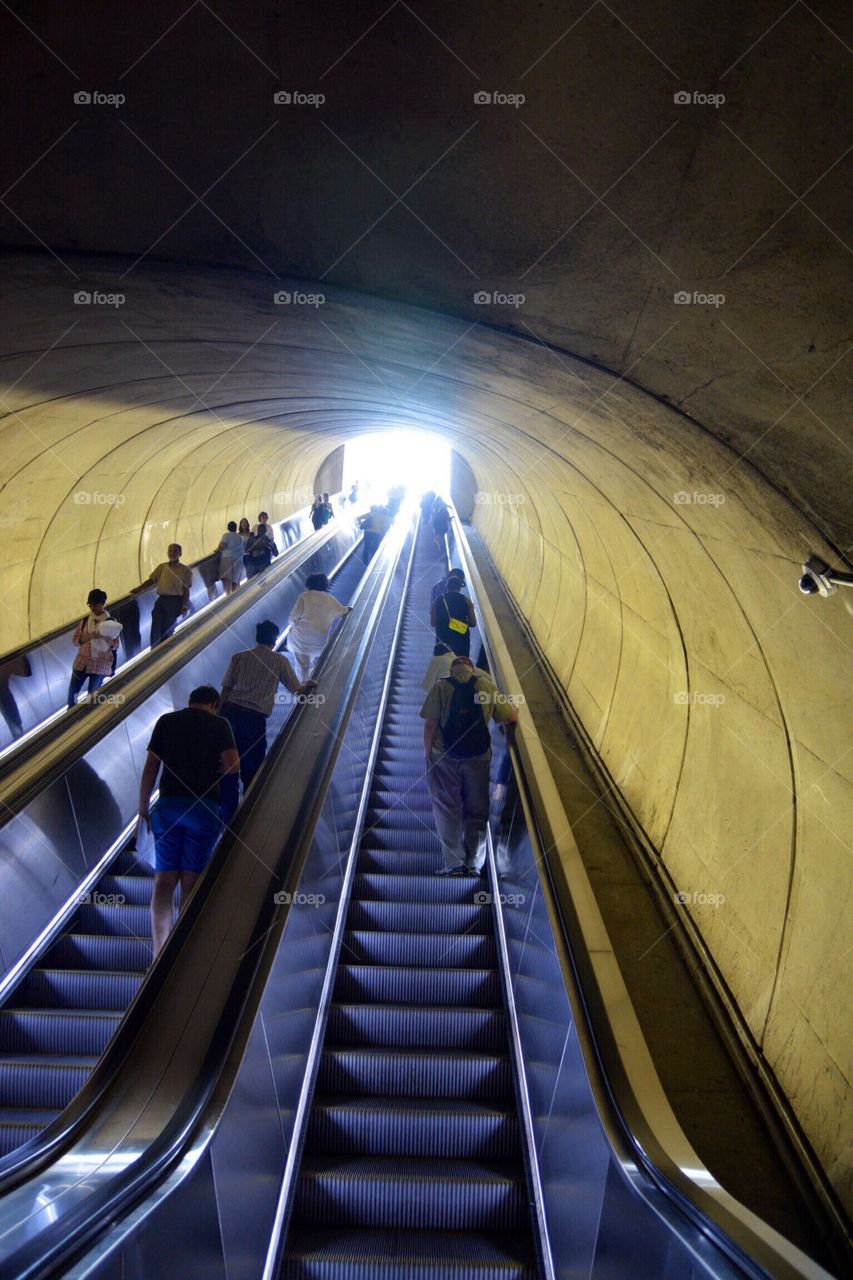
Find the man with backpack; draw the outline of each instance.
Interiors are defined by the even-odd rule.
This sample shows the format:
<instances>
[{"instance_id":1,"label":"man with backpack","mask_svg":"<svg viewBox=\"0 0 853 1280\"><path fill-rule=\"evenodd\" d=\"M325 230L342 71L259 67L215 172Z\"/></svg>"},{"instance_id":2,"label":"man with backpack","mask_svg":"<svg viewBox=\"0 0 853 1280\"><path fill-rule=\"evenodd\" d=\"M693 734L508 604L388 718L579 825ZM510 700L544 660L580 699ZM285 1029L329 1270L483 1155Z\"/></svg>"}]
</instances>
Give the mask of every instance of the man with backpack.
<instances>
[{"instance_id":1,"label":"man with backpack","mask_svg":"<svg viewBox=\"0 0 853 1280\"><path fill-rule=\"evenodd\" d=\"M506 726L507 739L511 740L517 718L515 707L500 695L491 680L474 666L469 657L455 657L448 678L437 680L428 693L420 713L424 723L423 739L427 784L443 855L443 864L435 874L467 874L478 877L482 874L485 858L485 835L489 811L489 788L491 743L488 725L491 718Z\"/></svg>"}]
</instances>

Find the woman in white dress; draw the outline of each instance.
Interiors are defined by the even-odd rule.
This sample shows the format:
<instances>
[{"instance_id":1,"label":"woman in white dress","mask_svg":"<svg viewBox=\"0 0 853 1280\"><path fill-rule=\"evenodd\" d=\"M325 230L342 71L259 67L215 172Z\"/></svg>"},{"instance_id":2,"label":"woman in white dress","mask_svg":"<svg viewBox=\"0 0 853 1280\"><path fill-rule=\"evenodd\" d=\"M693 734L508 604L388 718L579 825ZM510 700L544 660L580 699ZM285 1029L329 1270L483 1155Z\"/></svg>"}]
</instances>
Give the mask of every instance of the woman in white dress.
<instances>
[{"instance_id":1,"label":"woman in white dress","mask_svg":"<svg viewBox=\"0 0 853 1280\"><path fill-rule=\"evenodd\" d=\"M224 593L228 595L234 592L241 579L243 570L242 561L244 550L244 540L238 532L236 522L230 521L218 547L220 559L219 564L219 575L223 585Z\"/></svg>"},{"instance_id":2,"label":"woman in white dress","mask_svg":"<svg viewBox=\"0 0 853 1280\"><path fill-rule=\"evenodd\" d=\"M325 574L311 574L306 581L306 589L296 600L290 615L290 630L288 636L288 648L293 657L298 678L304 683L327 643L331 629L336 620L351 611L349 607L342 604L329 593L329 582Z\"/></svg>"}]
</instances>

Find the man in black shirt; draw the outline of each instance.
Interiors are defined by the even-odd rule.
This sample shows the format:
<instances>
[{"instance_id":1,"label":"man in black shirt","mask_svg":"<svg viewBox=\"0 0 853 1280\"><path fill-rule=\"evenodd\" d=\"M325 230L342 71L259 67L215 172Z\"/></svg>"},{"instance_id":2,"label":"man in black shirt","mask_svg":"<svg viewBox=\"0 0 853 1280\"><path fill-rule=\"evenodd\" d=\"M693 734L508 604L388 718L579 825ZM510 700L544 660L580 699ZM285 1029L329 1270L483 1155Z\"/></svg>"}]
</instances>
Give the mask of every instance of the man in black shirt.
<instances>
[{"instance_id":1,"label":"man in black shirt","mask_svg":"<svg viewBox=\"0 0 853 1280\"><path fill-rule=\"evenodd\" d=\"M444 643L458 656L468 657L470 653L470 629L476 625L476 616L472 602L462 594L463 579L459 573L455 571L449 574L446 580L444 592L432 600L430 611L430 623L435 629L436 641Z\"/></svg>"},{"instance_id":2,"label":"man in black shirt","mask_svg":"<svg viewBox=\"0 0 853 1280\"><path fill-rule=\"evenodd\" d=\"M155 879L151 905L152 933L155 956L160 951L172 927L175 891L179 883L183 902L207 865L222 827L219 815L219 776L238 772L239 758L230 724L218 714L219 697L216 689L205 685L191 692L188 708L161 716L153 729L140 786L139 817L155 837ZM149 813L149 802L161 766L160 796L153 813Z\"/></svg>"}]
</instances>

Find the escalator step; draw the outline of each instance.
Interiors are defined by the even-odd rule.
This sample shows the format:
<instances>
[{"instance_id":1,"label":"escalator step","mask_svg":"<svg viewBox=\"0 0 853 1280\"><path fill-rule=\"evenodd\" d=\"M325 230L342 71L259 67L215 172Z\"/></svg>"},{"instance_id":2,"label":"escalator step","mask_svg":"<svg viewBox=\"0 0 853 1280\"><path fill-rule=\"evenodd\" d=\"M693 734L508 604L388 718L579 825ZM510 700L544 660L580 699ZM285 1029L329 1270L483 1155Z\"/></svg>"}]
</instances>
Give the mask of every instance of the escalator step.
<instances>
[{"instance_id":1,"label":"escalator step","mask_svg":"<svg viewBox=\"0 0 853 1280\"><path fill-rule=\"evenodd\" d=\"M87 1056L101 1053L117 1028L122 1016L122 1012L76 1012L9 1009L0 1009L0 1054L17 1054L58 1053L66 1055L80 1054Z\"/></svg>"},{"instance_id":2,"label":"escalator step","mask_svg":"<svg viewBox=\"0 0 853 1280\"><path fill-rule=\"evenodd\" d=\"M154 867L143 855L131 849L125 849L120 852L110 866L110 872L115 875L138 875L153 878L154 872Z\"/></svg>"},{"instance_id":3,"label":"escalator step","mask_svg":"<svg viewBox=\"0 0 853 1280\"><path fill-rule=\"evenodd\" d=\"M297 1185L294 1212L302 1222L382 1227L487 1231L512 1231L526 1224L526 1195L522 1173L518 1165L481 1161L403 1158L304 1156Z\"/></svg>"},{"instance_id":4,"label":"escalator step","mask_svg":"<svg viewBox=\"0 0 853 1280\"><path fill-rule=\"evenodd\" d=\"M127 938L150 938L150 910L148 906L134 905L115 906L103 905L82 905L74 917L71 929L74 933L103 934Z\"/></svg>"},{"instance_id":5,"label":"escalator step","mask_svg":"<svg viewBox=\"0 0 853 1280\"><path fill-rule=\"evenodd\" d=\"M403 852L391 847L385 848L369 847L362 845L359 855L358 867L360 872L387 872L405 874L433 874L442 861L440 851L436 842L436 847L428 850ZM388 841L390 847L394 841Z\"/></svg>"},{"instance_id":6,"label":"escalator step","mask_svg":"<svg viewBox=\"0 0 853 1280\"><path fill-rule=\"evenodd\" d=\"M13 1008L45 1009L104 1010L113 1011L125 1009L134 997L144 977L142 973L106 972L83 970L35 968L31 970L16 989L9 1004Z\"/></svg>"},{"instance_id":7,"label":"escalator step","mask_svg":"<svg viewBox=\"0 0 853 1280\"><path fill-rule=\"evenodd\" d=\"M464 934L458 935L370 931L350 931L345 934L342 955L346 962L395 965L452 966L472 965L484 968L491 967L497 963L497 950L493 937L483 934Z\"/></svg>"},{"instance_id":8,"label":"escalator step","mask_svg":"<svg viewBox=\"0 0 853 1280\"><path fill-rule=\"evenodd\" d=\"M402 874L361 872L354 878L353 897L361 901L367 900L406 903L442 903L483 905L478 896L482 894L485 880L468 876L437 876L433 874Z\"/></svg>"},{"instance_id":9,"label":"escalator step","mask_svg":"<svg viewBox=\"0 0 853 1280\"><path fill-rule=\"evenodd\" d=\"M510 1159L519 1155L518 1123L513 1102L510 1111L465 1100L431 1099L392 1099L371 1097L335 1099L315 1098L308 1133L308 1149L325 1153L391 1156L418 1156L483 1160Z\"/></svg>"},{"instance_id":10,"label":"escalator step","mask_svg":"<svg viewBox=\"0 0 853 1280\"><path fill-rule=\"evenodd\" d=\"M17 1107L40 1106L60 1109L65 1107L86 1082L97 1061L96 1057L82 1058L45 1058L28 1055L8 1056L0 1059L0 1106Z\"/></svg>"},{"instance_id":11,"label":"escalator step","mask_svg":"<svg viewBox=\"0 0 853 1280\"><path fill-rule=\"evenodd\" d=\"M366 831L362 848L369 850L375 849L395 852L402 856L409 853L431 853L435 859L435 866L441 865L441 846L437 835L434 830L413 823L411 829L402 837L400 831L376 826Z\"/></svg>"},{"instance_id":12,"label":"escalator step","mask_svg":"<svg viewBox=\"0 0 853 1280\"><path fill-rule=\"evenodd\" d=\"M330 1008L328 1035L331 1045L357 1045L408 1048L420 1047L501 1050L506 1046L506 1025L502 1009L413 1008L399 1005L372 1005L333 1002Z\"/></svg>"},{"instance_id":13,"label":"escalator step","mask_svg":"<svg viewBox=\"0 0 853 1280\"><path fill-rule=\"evenodd\" d=\"M106 874L98 881L96 892L111 898L116 898L119 905L139 905L150 906L153 883L153 877L134 874ZM98 901L96 896L94 902Z\"/></svg>"},{"instance_id":14,"label":"escalator step","mask_svg":"<svg viewBox=\"0 0 853 1280\"><path fill-rule=\"evenodd\" d=\"M149 967L154 959L152 945L149 940L103 935L66 934L61 936L46 953L44 959L46 967L68 967L76 969L100 969L141 973Z\"/></svg>"},{"instance_id":15,"label":"escalator step","mask_svg":"<svg viewBox=\"0 0 853 1280\"><path fill-rule=\"evenodd\" d=\"M0 1156L8 1154L35 1137L59 1115L58 1111L38 1109L13 1110L0 1107Z\"/></svg>"},{"instance_id":16,"label":"escalator step","mask_svg":"<svg viewBox=\"0 0 853 1280\"><path fill-rule=\"evenodd\" d=\"M466 1008L472 1005L482 1009L502 1005L502 994L497 970L480 969L408 967L341 963L338 968L333 998L341 1003L373 1002L377 1004L447 1006Z\"/></svg>"},{"instance_id":17,"label":"escalator step","mask_svg":"<svg viewBox=\"0 0 853 1280\"><path fill-rule=\"evenodd\" d=\"M358 929L387 929L397 931L462 933L467 931L474 932L485 932L488 928L491 920L489 907L474 904L381 902L367 899L352 901L347 921L350 927Z\"/></svg>"},{"instance_id":18,"label":"escalator step","mask_svg":"<svg viewBox=\"0 0 853 1280\"><path fill-rule=\"evenodd\" d=\"M321 1058L317 1087L323 1094L342 1094L352 1092L360 1095L463 1098L476 1096L479 1100L511 1097L512 1080L509 1058L505 1053L472 1052L463 1050L438 1052L425 1050L385 1049L363 1047L337 1048L325 1048Z\"/></svg>"},{"instance_id":19,"label":"escalator step","mask_svg":"<svg viewBox=\"0 0 853 1280\"><path fill-rule=\"evenodd\" d=\"M536 1271L531 1258L525 1255L521 1239L496 1234L480 1235L470 1232L353 1229L331 1231L298 1224L289 1234L281 1280L534 1280Z\"/></svg>"}]
</instances>

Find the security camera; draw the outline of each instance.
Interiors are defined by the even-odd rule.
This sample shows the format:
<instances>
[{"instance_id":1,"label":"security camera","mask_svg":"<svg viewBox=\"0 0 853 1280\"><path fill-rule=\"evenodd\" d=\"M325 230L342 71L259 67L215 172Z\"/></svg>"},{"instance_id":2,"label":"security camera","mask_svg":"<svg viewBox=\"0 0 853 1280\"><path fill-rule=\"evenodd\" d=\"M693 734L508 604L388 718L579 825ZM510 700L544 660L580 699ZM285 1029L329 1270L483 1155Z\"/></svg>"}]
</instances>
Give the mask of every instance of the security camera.
<instances>
[{"instance_id":1,"label":"security camera","mask_svg":"<svg viewBox=\"0 0 853 1280\"><path fill-rule=\"evenodd\" d=\"M834 570L819 557L813 555L803 565L803 574L799 580L799 588L804 594L811 595L818 594L823 597L827 597L836 591L839 585L853 586L853 574L844 573L838 570Z\"/></svg>"}]
</instances>

